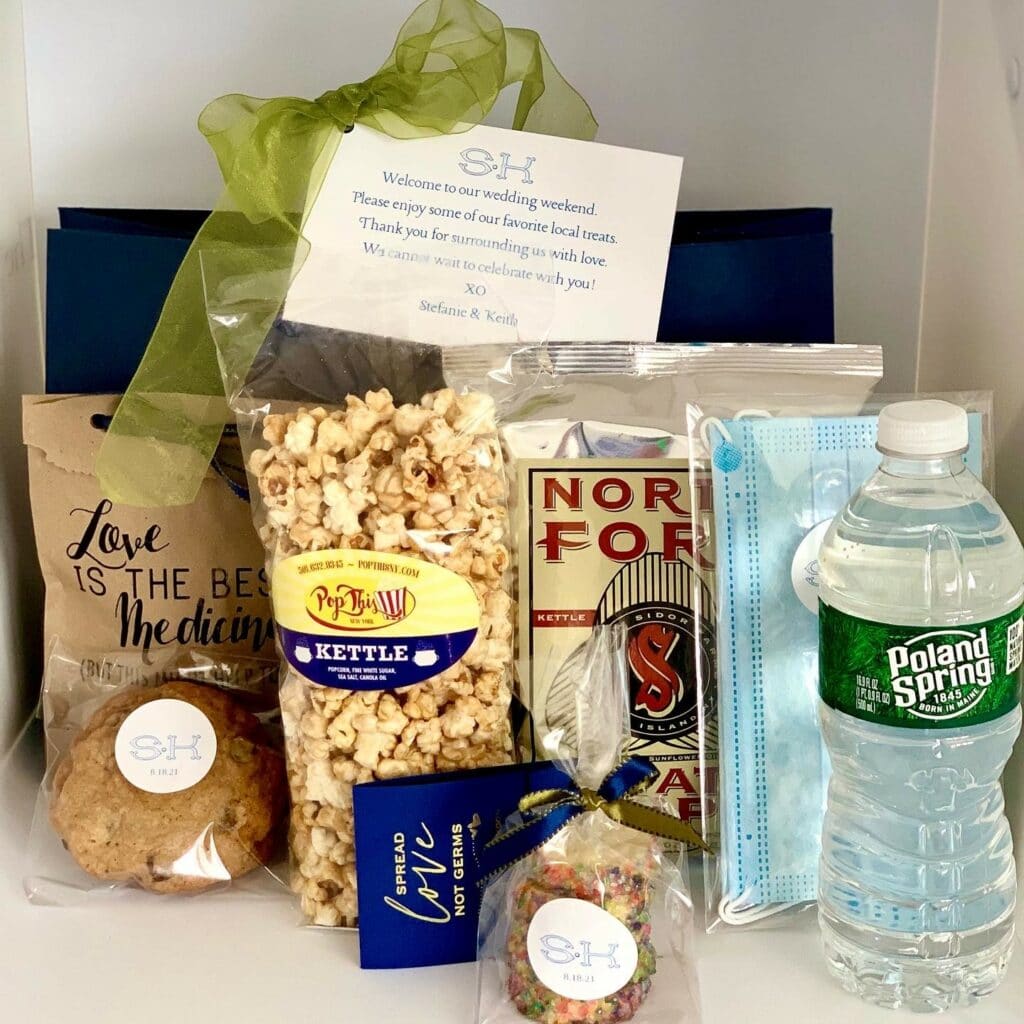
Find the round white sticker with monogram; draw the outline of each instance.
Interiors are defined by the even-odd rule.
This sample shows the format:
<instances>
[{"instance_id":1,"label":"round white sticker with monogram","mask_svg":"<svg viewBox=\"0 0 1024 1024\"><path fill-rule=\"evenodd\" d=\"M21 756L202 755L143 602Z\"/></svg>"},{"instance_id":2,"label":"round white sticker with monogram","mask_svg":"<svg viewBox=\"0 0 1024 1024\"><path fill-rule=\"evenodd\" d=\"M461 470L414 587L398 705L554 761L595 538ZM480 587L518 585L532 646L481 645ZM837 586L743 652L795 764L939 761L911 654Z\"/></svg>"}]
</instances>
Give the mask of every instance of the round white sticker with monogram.
<instances>
[{"instance_id":1,"label":"round white sticker with monogram","mask_svg":"<svg viewBox=\"0 0 1024 1024\"><path fill-rule=\"evenodd\" d=\"M115 757L118 768L130 784L147 792L162 794L179 792L190 788L202 780L212 768L217 750L216 733L210 721L199 709L184 701L173 699L159 699L142 705L128 715L120 727L115 742Z\"/></svg>"},{"instance_id":2,"label":"round white sticker with monogram","mask_svg":"<svg viewBox=\"0 0 1024 1024\"><path fill-rule=\"evenodd\" d=\"M527 952L530 963L539 980L557 994L570 999L585 1000L602 999L620 990L630 981L638 965L638 948L629 930L616 918L595 904L579 899L559 898L544 904L533 917L527 933Z\"/></svg>"},{"instance_id":3,"label":"round white sticker with monogram","mask_svg":"<svg viewBox=\"0 0 1024 1024\"><path fill-rule=\"evenodd\" d=\"M818 611L818 598L820 567L818 557L824 539L832 520L828 519L817 524L805 536L795 552L791 568L791 581L797 596L807 609L817 616Z\"/></svg>"}]
</instances>

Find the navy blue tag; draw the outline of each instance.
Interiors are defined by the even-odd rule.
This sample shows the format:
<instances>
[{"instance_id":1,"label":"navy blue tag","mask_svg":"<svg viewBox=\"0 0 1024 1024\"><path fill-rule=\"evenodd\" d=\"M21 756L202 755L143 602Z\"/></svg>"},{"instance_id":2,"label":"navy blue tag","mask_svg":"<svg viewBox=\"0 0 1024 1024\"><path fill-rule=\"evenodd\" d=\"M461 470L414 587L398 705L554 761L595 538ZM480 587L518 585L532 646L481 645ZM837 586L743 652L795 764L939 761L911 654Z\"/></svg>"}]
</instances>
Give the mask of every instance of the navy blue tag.
<instances>
[{"instance_id":1,"label":"navy blue tag","mask_svg":"<svg viewBox=\"0 0 1024 1024\"><path fill-rule=\"evenodd\" d=\"M515 811L521 796L538 789L561 788L572 781L551 763L537 763L397 779L359 785L353 789L358 876L360 951L361 967L371 969L428 966L475 961L479 904L478 877L474 848L491 840L504 817Z\"/></svg>"}]
</instances>

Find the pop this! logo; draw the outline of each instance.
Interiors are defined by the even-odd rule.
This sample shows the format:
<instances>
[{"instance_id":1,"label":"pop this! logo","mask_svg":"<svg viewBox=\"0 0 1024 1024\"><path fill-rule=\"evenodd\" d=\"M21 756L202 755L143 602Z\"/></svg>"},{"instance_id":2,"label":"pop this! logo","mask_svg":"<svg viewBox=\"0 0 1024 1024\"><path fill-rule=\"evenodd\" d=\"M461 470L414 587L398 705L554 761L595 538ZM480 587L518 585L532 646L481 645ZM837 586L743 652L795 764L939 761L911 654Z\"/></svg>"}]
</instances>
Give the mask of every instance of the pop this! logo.
<instances>
[{"instance_id":1,"label":"pop this! logo","mask_svg":"<svg viewBox=\"0 0 1024 1024\"><path fill-rule=\"evenodd\" d=\"M335 583L330 585L319 585L309 592L305 602L306 612L313 621L330 629L342 632L354 632L375 630L398 623L409 617L416 607L415 597L407 587L371 590L342 583Z\"/></svg>"}]
</instances>

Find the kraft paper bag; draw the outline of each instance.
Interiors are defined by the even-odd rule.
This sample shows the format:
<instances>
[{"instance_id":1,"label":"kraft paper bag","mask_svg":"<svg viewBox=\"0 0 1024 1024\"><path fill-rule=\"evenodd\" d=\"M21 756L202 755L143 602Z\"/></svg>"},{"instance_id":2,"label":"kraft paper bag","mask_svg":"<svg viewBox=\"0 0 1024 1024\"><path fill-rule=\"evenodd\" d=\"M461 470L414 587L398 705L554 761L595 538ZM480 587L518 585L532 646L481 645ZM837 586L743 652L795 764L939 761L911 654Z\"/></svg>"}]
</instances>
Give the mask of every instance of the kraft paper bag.
<instances>
[{"instance_id":1,"label":"kraft paper bag","mask_svg":"<svg viewBox=\"0 0 1024 1024\"><path fill-rule=\"evenodd\" d=\"M262 549L252 527L238 442L227 437L193 504L184 507L140 508L113 504L102 495L92 468L118 396L52 395L23 398L23 436L28 452L31 502L37 548L46 590L44 633L47 654L57 645L81 658L83 681L102 663L104 673L123 671L126 684L171 660L180 665L183 651L198 664L222 663L240 689L247 689L241 669L247 662L275 657ZM251 670L252 679L263 678L265 667Z\"/></svg>"}]
</instances>

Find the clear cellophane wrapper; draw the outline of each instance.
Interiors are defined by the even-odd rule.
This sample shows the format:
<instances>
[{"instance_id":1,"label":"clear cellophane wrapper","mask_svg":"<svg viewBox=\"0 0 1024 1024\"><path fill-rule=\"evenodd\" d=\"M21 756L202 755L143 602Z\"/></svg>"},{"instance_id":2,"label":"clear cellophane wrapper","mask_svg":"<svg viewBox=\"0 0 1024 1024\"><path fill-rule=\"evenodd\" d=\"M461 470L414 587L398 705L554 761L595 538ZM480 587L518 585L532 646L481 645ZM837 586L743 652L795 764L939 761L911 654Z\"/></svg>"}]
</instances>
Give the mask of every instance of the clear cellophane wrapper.
<instances>
[{"instance_id":1,"label":"clear cellophane wrapper","mask_svg":"<svg viewBox=\"0 0 1024 1024\"><path fill-rule=\"evenodd\" d=\"M274 288L258 276L232 279L232 287L208 295L208 310L248 470L254 523L264 545L281 662L280 697L292 807L290 826L291 883L306 923L331 927L356 926L358 907L352 788L357 784L406 776L508 764L512 759L512 600L510 587L506 484L492 398L465 380L448 387L437 346L275 320L254 360L235 360L234 337L250 317L272 318ZM331 559L362 555L370 562L396 556L453 576L470 587L479 611L474 640L461 657L415 684L376 689L359 683L322 685L300 661L288 660L282 641L281 602L272 581L283 562L318 554ZM339 633L338 640L358 640L367 634ZM437 602L415 599L421 608Z\"/></svg>"},{"instance_id":2,"label":"clear cellophane wrapper","mask_svg":"<svg viewBox=\"0 0 1024 1024\"><path fill-rule=\"evenodd\" d=\"M482 900L479 930L478 1024L513 1024L524 1019L550 1024L574 1021L606 1024L634 1020L651 1024L697 1024L701 1017L693 944L693 905L684 876L685 860L680 861L669 842L617 822L601 809L581 813L542 845L488 881ZM580 787L596 788L619 760L627 738L624 663L621 629L603 628L588 643L577 699L578 751L565 748L565 733L549 736L548 750ZM579 916L581 903L601 909L592 925Z\"/></svg>"},{"instance_id":3,"label":"clear cellophane wrapper","mask_svg":"<svg viewBox=\"0 0 1024 1024\"><path fill-rule=\"evenodd\" d=\"M68 906L131 889L164 896L189 895L222 890L259 896L287 894L282 879L287 792L280 733L280 715L274 695L276 665L268 660L212 657L204 651L181 647L147 651L95 651L57 641L52 644L46 664L40 712L44 724L46 765L26 850L25 893L36 904ZM154 709L187 705L201 724L198 736L181 729L181 719ZM159 785L160 777L181 775L189 785ZM146 723L130 731L132 719L147 710Z\"/></svg>"}]
</instances>

